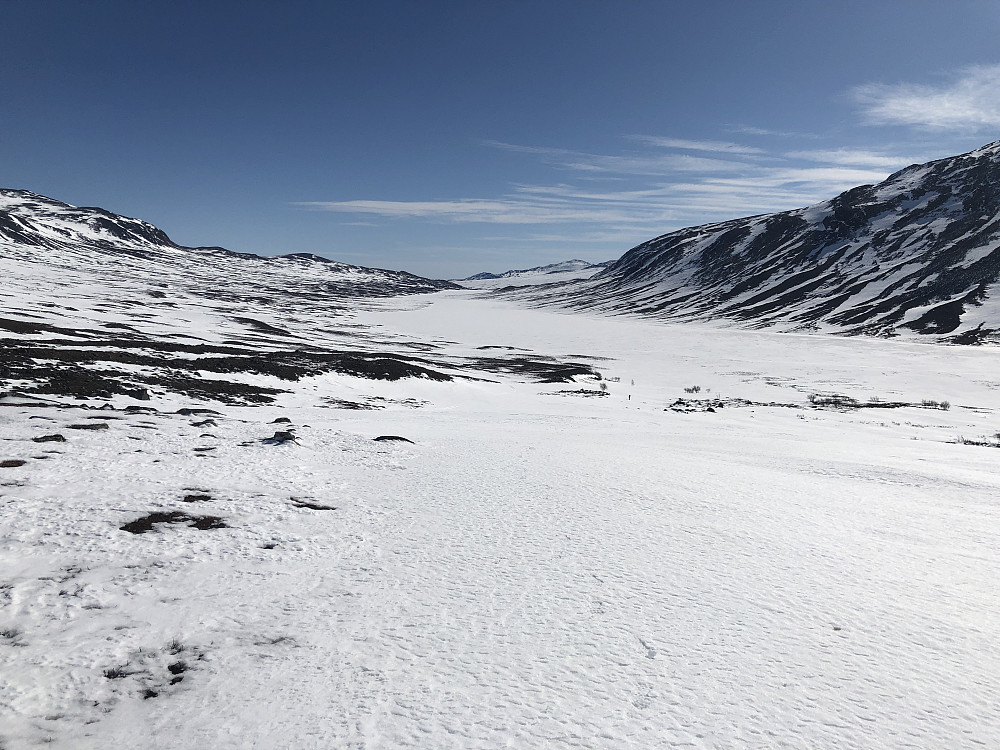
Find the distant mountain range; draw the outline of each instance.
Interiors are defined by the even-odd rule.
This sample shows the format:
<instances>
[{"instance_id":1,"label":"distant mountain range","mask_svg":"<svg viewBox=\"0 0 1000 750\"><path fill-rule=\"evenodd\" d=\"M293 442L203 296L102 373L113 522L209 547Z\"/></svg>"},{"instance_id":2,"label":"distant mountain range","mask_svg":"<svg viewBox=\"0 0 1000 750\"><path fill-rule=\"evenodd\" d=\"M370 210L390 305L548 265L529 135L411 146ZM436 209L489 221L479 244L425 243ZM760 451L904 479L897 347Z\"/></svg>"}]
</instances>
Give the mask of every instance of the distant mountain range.
<instances>
[{"instance_id":1,"label":"distant mountain range","mask_svg":"<svg viewBox=\"0 0 1000 750\"><path fill-rule=\"evenodd\" d=\"M101 273L134 274L135 280L150 278L159 286L174 286L217 296L261 296L281 290L295 298L340 300L346 297L379 297L435 291L455 287L451 282L425 279L406 272L366 268L332 261L315 255L299 253L272 258L234 252L218 247L186 247L175 244L163 231L143 221L114 214L100 208L74 206L24 190L0 189L0 258Z\"/></svg>"},{"instance_id":2,"label":"distant mountain range","mask_svg":"<svg viewBox=\"0 0 1000 750\"><path fill-rule=\"evenodd\" d=\"M574 277L584 278L605 268L615 261L609 261L596 264L577 259L573 259L552 264L525 269L515 270L510 270L500 273L493 273L485 272L476 274L459 281L481 281L507 279L532 279L540 277L552 282L552 275L574 274Z\"/></svg>"},{"instance_id":3,"label":"distant mountain range","mask_svg":"<svg viewBox=\"0 0 1000 750\"><path fill-rule=\"evenodd\" d=\"M823 330L887 336L913 332L963 344L1000 340L1000 141L962 155L904 168L877 185L864 185L807 208L704 225L664 234L632 249L589 279L503 292L539 303L620 313L637 313L675 321L724 319L756 327L777 326L785 330Z\"/></svg>"}]
</instances>

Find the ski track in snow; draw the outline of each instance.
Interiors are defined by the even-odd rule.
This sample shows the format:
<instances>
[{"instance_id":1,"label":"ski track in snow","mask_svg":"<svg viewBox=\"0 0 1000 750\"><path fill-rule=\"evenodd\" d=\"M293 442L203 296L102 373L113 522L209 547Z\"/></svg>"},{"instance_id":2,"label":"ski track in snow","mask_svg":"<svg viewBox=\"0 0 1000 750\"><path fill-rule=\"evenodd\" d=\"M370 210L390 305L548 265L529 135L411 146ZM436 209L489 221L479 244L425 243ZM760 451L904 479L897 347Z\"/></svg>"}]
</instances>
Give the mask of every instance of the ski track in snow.
<instances>
[{"instance_id":1,"label":"ski track in snow","mask_svg":"<svg viewBox=\"0 0 1000 750\"><path fill-rule=\"evenodd\" d=\"M359 320L384 340L429 341L460 358L485 345L521 347L560 357L590 355L611 381L607 398L557 395L568 388L490 374L490 382L367 381L331 373L303 380L271 406L247 407L153 399L156 413L0 406L0 458L27 462L0 470L0 739L1 747L296 748L996 747L1000 745L999 672L1000 481L994 449L948 442L997 432L996 350L731 331L525 310L463 292L369 303ZM953 409L810 410L805 394L824 390L907 400L951 398ZM674 413L663 409L695 383L727 397L791 403L802 408L724 408L715 413ZM174 523L137 535L119 528L155 510L221 517L228 527L201 530ZM321 397L387 399L378 412L322 408ZM268 445L276 417L289 417L297 442ZM109 415L107 431L67 429ZM182 405L216 409L217 415L173 413ZM30 438L56 433L67 442L33 443ZM374 442L377 435L400 435L414 442Z\"/></svg>"}]
</instances>

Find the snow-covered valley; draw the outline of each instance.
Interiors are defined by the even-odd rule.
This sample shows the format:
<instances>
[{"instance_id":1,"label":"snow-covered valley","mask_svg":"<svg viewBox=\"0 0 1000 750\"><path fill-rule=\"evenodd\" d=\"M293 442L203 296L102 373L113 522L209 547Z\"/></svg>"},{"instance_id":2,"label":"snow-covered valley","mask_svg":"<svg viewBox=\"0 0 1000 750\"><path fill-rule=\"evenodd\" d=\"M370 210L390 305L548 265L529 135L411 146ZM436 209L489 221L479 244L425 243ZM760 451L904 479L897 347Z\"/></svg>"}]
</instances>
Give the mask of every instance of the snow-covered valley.
<instances>
[{"instance_id":1,"label":"snow-covered valley","mask_svg":"<svg viewBox=\"0 0 1000 750\"><path fill-rule=\"evenodd\" d=\"M333 369L286 379L265 371L197 374L265 388L270 400L210 399L152 384L148 401L123 392L94 397L11 389L0 401L0 745L9 750L43 744L62 748L691 747L991 747L999 743L1000 480L995 469L1000 393L996 349L744 330L522 308L473 289L341 305L325 319L341 344L380 356L418 352L422 368L450 377L379 379ZM169 319L202 341L216 339L220 303L173 298L175 308L145 310L150 341ZM73 321L82 341L118 314L77 303ZM68 334L37 328L21 336L41 347ZM38 325L54 325L58 315L21 297ZM299 334L323 311L307 306L299 311Z\"/></svg>"}]
</instances>

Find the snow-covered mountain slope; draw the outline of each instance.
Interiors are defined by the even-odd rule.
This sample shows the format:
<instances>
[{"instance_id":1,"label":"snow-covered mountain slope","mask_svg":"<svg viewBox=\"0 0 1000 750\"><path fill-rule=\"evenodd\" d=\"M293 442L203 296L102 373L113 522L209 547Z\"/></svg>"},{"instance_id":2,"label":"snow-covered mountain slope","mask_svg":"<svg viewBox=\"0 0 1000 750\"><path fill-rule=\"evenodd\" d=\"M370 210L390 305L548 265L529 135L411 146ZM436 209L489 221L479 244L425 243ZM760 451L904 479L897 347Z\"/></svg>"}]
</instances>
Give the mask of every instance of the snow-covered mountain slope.
<instances>
[{"instance_id":1,"label":"snow-covered mountain slope","mask_svg":"<svg viewBox=\"0 0 1000 750\"><path fill-rule=\"evenodd\" d=\"M331 371L387 379L415 376L447 380L462 369L531 372L538 379L564 379L589 370L586 364L532 358L527 354L473 353L468 360L433 359L434 343L401 341L358 326L353 316L373 299L458 288L449 282L428 280L405 273L356 267L305 255L265 258L214 248L179 247L152 225L97 209L77 208L27 192L6 190L0 194L0 389L88 398L125 394L138 398L168 393L232 402L268 403L297 379Z\"/></svg>"},{"instance_id":2,"label":"snow-covered mountain slope","mask_svg":"<svg viewBox=\"0 0 1000 750\"><path fill-rule=\"evenodd\" d=\"M536 300L604 311L641 313L671 320L731 320L754 326L776 325L784 329L821 329L880 335L915 333L966 343L1000 339L1000 146L999 141L963 155L905 168L877 185L860 186L812 207L689 228L667 234L635 247L595 277L560 287L514 292Z\"/></svg>"},{"instance_id":3,"label":"snow-covered mountain slope","mask_svg":"<svg viewBox=\"0 0 1000 750\"><path fill-rule=\"evenodd\" d=\"M511 270L498 274L483 272L455 282L468 288L495 289L510 286L523 286L555 283L572 280L590 278L608 266L611 262L595 264L576 259L527 269Z\"/></svg>"},{"instance_id":4,"label":"snow-covered mountain slope","mask_svg":"<svg viewBox=\"0 0 1000 750\"><path fill-rule=\"evenodd\" d=\"M425 279L408 273L352 266L309 254L266 257L233 252L217 247L185 247L174 244L165 233L144 221L120 216L98 208L79 208L23 190L0 189L0 258L19 263L42 263L55 269L90 270L148 280L162 290L177 286L222 299L251 299L279 292L299 299L335 301L348 297L373 297L434 291L454 287L450 282Z\"/></svg>"}]
</instances>

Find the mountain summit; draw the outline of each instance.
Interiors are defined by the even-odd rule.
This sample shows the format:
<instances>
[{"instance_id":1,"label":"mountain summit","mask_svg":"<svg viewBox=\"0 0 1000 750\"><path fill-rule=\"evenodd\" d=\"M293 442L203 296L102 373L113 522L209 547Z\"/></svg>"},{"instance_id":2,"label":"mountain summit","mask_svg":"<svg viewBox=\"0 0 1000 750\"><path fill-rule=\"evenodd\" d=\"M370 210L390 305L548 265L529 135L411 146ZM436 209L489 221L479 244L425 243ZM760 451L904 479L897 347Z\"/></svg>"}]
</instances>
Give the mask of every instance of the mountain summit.
<instances>
[{"instance_id":1,"label":"mountain summit","mask_svg":"<svg viewBox=\"0 0 1000 750\"><path fill-rule=\"evenodd\" d=\"M859 334L892 335L911 331L965 344L1000 338L1000 141L962 155L904 168L877 185L864 185L807 208L704 225L665 234L633 248L595 277L552 288L516 292L536 299L583 308L646 314L673 320L729 319L754 326L778 325L789 330L827 329Z\"/></svg>"}]
</instances>

